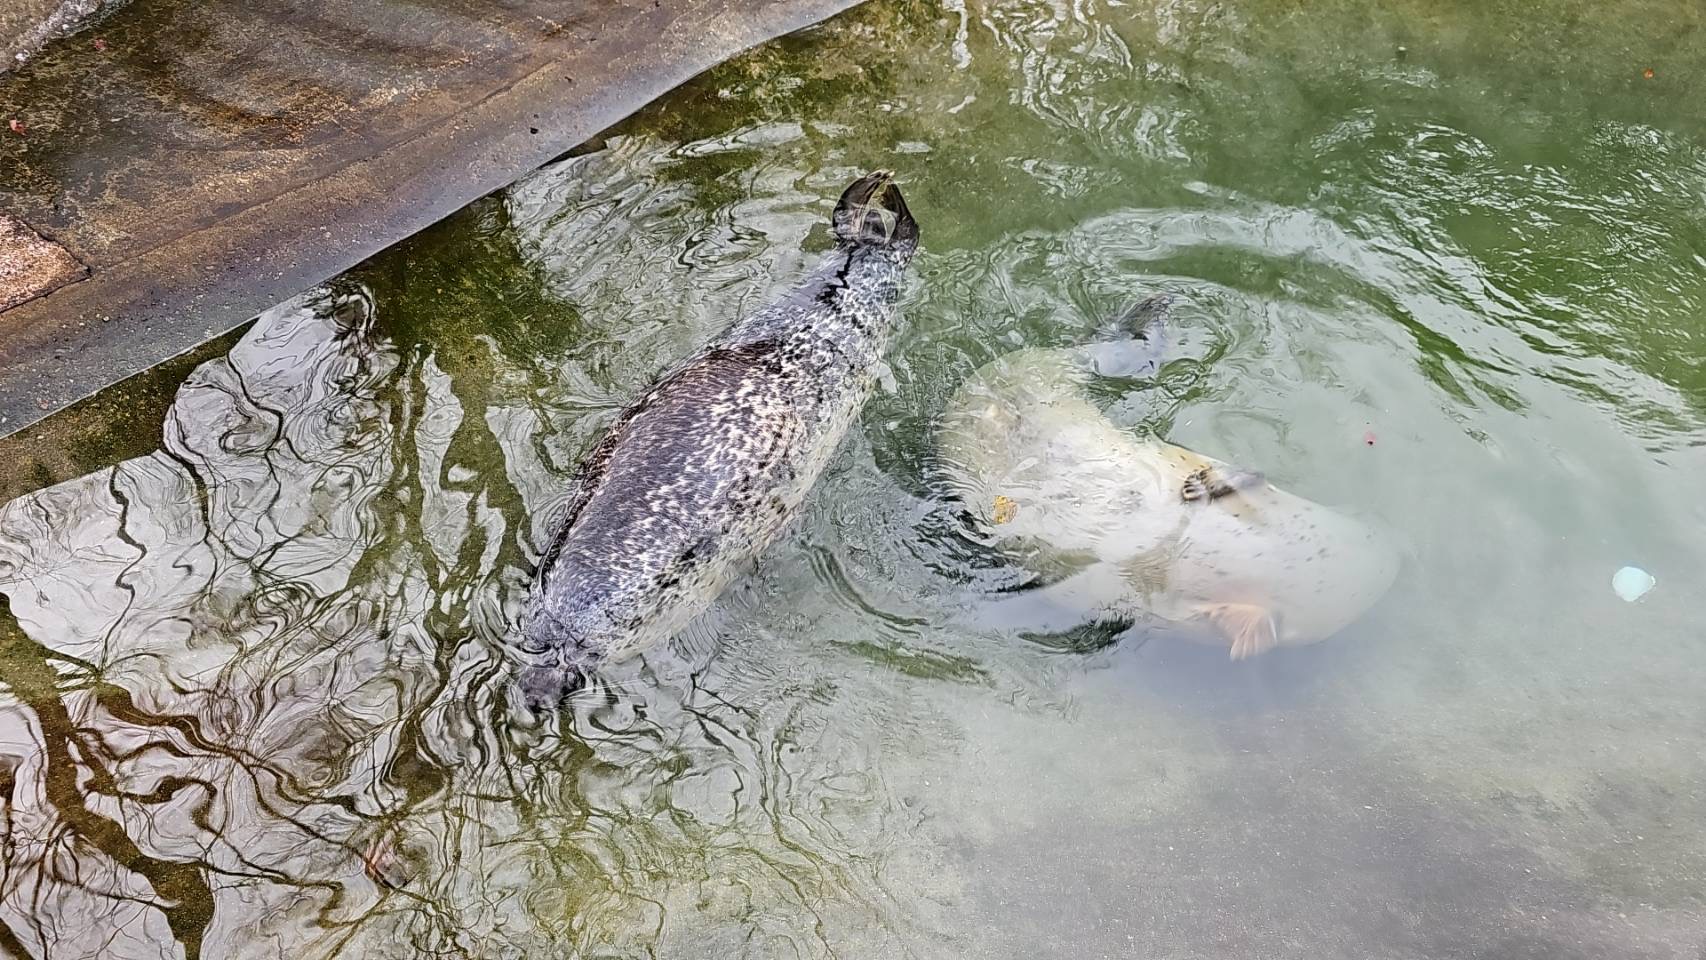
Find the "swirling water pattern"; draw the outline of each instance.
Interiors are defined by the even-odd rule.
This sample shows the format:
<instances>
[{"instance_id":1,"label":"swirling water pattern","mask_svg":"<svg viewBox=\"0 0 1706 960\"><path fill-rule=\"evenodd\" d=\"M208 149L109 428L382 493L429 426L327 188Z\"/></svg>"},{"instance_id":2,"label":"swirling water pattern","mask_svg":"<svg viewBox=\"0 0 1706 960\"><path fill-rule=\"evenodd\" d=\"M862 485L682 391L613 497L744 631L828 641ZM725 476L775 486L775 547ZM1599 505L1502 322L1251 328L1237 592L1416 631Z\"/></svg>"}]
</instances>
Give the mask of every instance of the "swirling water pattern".
<instances>
[{"instance_id":1,"label":"swirling water pattern","mask_svg":"<svg viewBox=\"0 0 1706 960\"><path fill-rule=\"evenodd\" d=\"M1706 462L1706 162L1687 90L1706 63L1686 40L1702 15L1665 3L1490 5L1234 2L964 2L879 4L715 70L581 151L258 320L234 345L181 379L161 415L72 462L50 428L7 452L52 476L0 509L0 787L0 945L19 956L72 957L1693 957L1706 939L1701 617L1690 585L1706 560L1697 477ZM1124 303L1158 288L1180 294L1178 356L1151 385L1108 385L1115 415L1382 523L1410 558L1398 590L1365 621L1328 643L1240 664L1163 636L1036 643L961 626L974 592L1015 576L960 537L933 481L932 419L961 377L1008 349L1081 340ZM799 524L694 632L610 674L560 725L520 726L503 698L504 645L573 462L628 397L722 326L783 290L827 243L827 207L846 180L873 166L896 167L925 232L892 373ZM1634 606L1611 594L1610 573L1630 561L1655 572L1659 588Z\"/></svg>"}]
</instances>

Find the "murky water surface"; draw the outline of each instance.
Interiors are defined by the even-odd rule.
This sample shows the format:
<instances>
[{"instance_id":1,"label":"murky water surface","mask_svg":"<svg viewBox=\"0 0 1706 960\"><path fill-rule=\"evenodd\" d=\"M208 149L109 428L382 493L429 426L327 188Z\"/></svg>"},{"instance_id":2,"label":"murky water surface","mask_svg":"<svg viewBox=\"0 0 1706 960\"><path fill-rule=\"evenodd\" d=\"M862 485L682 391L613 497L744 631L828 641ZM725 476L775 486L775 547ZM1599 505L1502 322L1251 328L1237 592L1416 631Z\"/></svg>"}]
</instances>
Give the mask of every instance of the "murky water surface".
<instances>
[{"instance_id":1,"label":"murky water surface","mask_svg":"<svg viewBox=\"0 0 1706 960\"><path fill-rule=\"evenodd\" d=\"M1706 153L1698 106L1706 75L1699 9L1676 3L881 2L716 70L589 147L260 320L240 338L114 392L7 445L11 502L0 511L0 588L7 596L0 754L5 789L0 941L31 957L590 957L1697 958L1706 942L1706 617L1698 608L1706 559ZM726 323L787 287L827 244L826 214L844 182L876 165L896 168L925 231L892 361L896 388L873 399L800 523L717 608L715 626L614 670L557 735L518 729L501 696L505 645L550 515L578 455L628 397ZM1229 664L1224 651L1153 635L1038 643L958 626L976 591L1008 574L958 535L934 481L932 424L959 380L1003 352L1083 341L1113 312L1158 289L1179 295L1177 356L1153 382L1109 386L1113 415L1383 526L1406 555L1398 585L1371 614L1329 642ZM1625 563L1652 571L1658 587L1632 605L1610 588Z\"/></svg>"}]
</instances>

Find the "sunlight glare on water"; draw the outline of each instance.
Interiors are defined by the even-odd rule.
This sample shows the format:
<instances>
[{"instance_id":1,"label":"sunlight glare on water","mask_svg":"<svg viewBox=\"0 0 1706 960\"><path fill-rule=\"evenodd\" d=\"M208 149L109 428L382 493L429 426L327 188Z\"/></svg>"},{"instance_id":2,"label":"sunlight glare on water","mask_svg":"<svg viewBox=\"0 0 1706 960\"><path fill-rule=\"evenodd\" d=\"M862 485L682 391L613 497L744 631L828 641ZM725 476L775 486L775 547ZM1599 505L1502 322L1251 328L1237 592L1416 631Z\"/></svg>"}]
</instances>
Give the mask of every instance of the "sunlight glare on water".
<instances>
[{"instance_id":1,"label":"sunlight glare on water","mask_svg":"<svg viewBox=\"0 0 1706 960\"><path fill-rule=\"evenodd\" d=\"M751 53L689 84L586 147L262 318L216 354L117 389L170 402L82 406L6 443L8 504L1 511L0 781L8 787L0 906L6 949L39 957L1281 957L1696 958L1705 939L1706 619L1692 607L1706 559L1706 158L1696 100L1706 69L1699 9L1680 3L950 2L877 3ZM890 362L895 386L875 396L794 529L717 605L711 626L609 671L558 732L517 725L503 698L504 659L532 566L577 459L626 401L726 324L787 289L830 243L827 215L843 185L874 167L894 168L923 232ZM968 627L977 591L1016 582L1016 572L964 536L940 485L933 430L957 383L1003 353L1087 341L1109 317L1156 290L1178 295L1173 354L1154 380L1097 387L1119 422L1239 465L1387 531L1406 559L1396 586L1370 614L1327 642L1229 664L1225 650L1139 632L1040 643ZM1652 593L1626 604L1607 584L1627 564L1657 577Z\"/></svg>"}]
</instances>

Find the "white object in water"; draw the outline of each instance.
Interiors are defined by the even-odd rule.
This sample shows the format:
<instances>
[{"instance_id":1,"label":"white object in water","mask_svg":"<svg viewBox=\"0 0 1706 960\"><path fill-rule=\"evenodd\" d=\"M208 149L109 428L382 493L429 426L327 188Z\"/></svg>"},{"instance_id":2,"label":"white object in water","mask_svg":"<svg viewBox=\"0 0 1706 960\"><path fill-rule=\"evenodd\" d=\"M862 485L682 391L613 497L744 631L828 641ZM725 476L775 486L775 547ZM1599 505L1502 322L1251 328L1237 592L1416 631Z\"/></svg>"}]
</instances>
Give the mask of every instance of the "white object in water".
<instances>
[{"instance_id":1,"label":"white object in water","mask_svg":"<svg viewBox=\"0 0 1706 960\"><path fill-rule=\"evenodd\" d=\"M1631 566L1625 566L1617 571L1612 578L1612 586L1617 595L1627 602L1634 602L1642 597L1655 586L1656 580L1652 575L1641 569Z\"/></svg>"}]
</instances>

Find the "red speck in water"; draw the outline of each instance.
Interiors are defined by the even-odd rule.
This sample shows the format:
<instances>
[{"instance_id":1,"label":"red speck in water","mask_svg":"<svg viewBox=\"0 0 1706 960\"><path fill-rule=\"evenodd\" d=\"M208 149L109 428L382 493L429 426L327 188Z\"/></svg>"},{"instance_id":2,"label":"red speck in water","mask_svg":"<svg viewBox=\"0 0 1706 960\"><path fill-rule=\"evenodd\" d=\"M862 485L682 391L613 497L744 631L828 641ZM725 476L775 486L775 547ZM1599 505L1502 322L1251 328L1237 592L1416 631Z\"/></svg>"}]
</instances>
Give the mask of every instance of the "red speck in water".
<instances>
[{"instance_id":1,"label":"red speck in water","mask_svg":"<svg viewBox=\"0 0 1706 960\"><path fill-rule=\"evenodd\" d=\"M389 886L399 886L393 882L393 872L397 858L393 842L388 838L380 838L372 843L360 856L365 870L372 880Z\"/></svg>"},{"instance_id":2,"label":"red speck in water","mask_svg":"<svg viewBox=\"0 0 1706 960\"><path fill-rule=\"evenodd\" d=\"M1375 445L1377 439L1375 434L1372 430L1364 432L1363 441L1366 445L1371 446Z\"/></svg>"},{"instance_id":3,"label":"red speck in water","mask_svg":"<svg viewBox=\"0 0 1706 960\"><path fill-rule=\"evenodd\" d=\"M103 38L98 37L93 40L93 44L96 50L102 52L106 51L108 46L107 41Z\"/></svg>"},{"instance_id":4,"label":"red speck in water","mask_svg":"<svg viewBox=\"0 0 1706 960\"><path fill-rule=\"evenodd\" d=\"M8 125L10 130L15 134L19 136L26 136L27 129L26 125L18 119L11 119Z\"/></svg>"},{"instance_id":5,"label":"red speck in water","mask_svg":"<svg viewBox=\"0 0 1706 960\"><path fill-rule=\"evenodd\" d=\"M1655 71L1650 67L1643 70L1643 77L1646 79L1653 79L1655 75Z\"/></svg>"}]
</instances>

